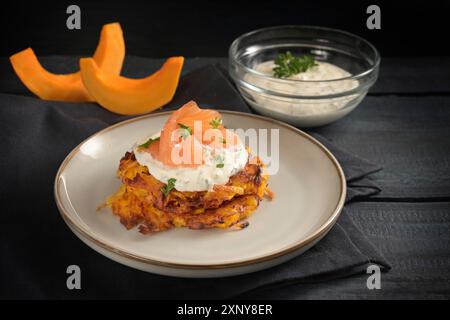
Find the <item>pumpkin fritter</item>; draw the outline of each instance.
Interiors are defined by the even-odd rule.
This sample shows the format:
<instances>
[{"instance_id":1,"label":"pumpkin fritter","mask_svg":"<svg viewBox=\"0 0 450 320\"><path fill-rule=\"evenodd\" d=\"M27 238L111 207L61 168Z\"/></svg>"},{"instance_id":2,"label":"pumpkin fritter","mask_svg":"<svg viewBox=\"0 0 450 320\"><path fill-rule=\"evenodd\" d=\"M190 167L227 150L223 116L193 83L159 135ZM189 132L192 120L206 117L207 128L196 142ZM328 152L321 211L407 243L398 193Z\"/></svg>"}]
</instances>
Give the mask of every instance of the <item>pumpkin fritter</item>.
<instances>
[{"instance_id":1,"label":"pumpkin fritter","mask_svg":"<svg viewBox=\"0 0 450 320\"><path fill-rule=\"evenodd\" d=\"M161 190L165 185L150 174L145 166L140 165L136 160L133 153L127 152L121 160L117 174L123 183L117 192L108 198L105 205L111 208L114 214L119 216L121 223L128 229L138 226L140 231L145 234L157 232L177 227L187 227L191 229L218 228L226 228L233 227L239 229L245 228L249 223L241 221L248 217L258 206L261 199L265 196L272 197L272 193L267 187L267 177L263 172L264 165L257 156L245 165L244 169L231 177L226 185L215 185L212 191L190 192L182 192L172 189L166 196Z\"/></svg>"}]
</instances>

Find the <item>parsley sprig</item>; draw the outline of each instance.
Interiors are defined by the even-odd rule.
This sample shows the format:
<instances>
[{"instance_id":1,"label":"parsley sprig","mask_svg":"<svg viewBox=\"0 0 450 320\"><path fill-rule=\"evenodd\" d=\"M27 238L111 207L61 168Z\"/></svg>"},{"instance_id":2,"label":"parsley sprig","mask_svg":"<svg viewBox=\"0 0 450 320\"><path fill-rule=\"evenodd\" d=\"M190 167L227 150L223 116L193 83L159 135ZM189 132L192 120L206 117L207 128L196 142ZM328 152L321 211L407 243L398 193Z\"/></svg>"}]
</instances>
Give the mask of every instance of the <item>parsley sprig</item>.
<instances>
[{"instance_id":1,"label":"parsley sprig","mask_svg":"<svg viewBox=\"0 0 450 320\"><path fill-rule=\"evenodd\" d=\"M174 178L170 178L165 186L161 187L161 192L167 197L171 190L175 188L176 179Z\"/></svg>"},{"instance_id":2,"label":"parsley sprig","mask_svg":"<svg viewBox=\"0 0 450 320\"><path fill-rule=\"evenodd\" d=\"M153 143L160 140L160 137L156 137L158 138L150 138L144 143L138 146L140 148L146 148L148 147Z\"/></svg>"},{"instance_id":3,"label":"parsley sprig","mask_svg":"<svg viewBox=\"0 0 450 320\"><path fill-rule=\"evenodd\" d=\"M275 65L277 66L273 68L273 72L275 77L280 78L287 78L293 75L304 72L313 67L318 65L315 60L314 57L307 55L296 57L292 55L290 51L285 52L287 53L280 53L275 60Z\"/></svg>"}]
</instances>

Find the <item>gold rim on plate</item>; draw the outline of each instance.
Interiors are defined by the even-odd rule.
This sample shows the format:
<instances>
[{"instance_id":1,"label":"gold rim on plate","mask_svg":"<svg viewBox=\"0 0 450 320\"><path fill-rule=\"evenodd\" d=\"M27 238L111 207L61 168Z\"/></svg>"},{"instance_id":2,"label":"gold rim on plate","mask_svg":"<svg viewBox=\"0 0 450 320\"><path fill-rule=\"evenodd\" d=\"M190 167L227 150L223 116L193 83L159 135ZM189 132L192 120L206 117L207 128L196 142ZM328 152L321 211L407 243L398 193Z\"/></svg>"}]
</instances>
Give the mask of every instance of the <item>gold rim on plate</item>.
<instances>
[{"instance_id":1,"label":"gold rim on plate","mask_svg":"<svg viewBox=\"0 0 450 320\"><path fill-rule=\"evenodd\" d=\"M298 242L276 252L258 257L242 261L219 264L184 264L155 260L151 259L124 251L96 238L93 232L89 231L74 220L66 210L61 200L60 189L61 174L73 157L86 142L92 138L119 127L141 120L169 114L174 111L161 112L153 114L149 114L137 117L117 123L95 133L83 141L69 153L60 166L55 177L54 188L54 194L56 203L62 217L69 227L91 241L96 245L106 250L119 255L125 258L152 265L180 269L195 269L197 270L220 269L247 266L272 260L289 254L309 244L319 238L333 226L340 214L344 205L346 194L346 180L342 168L336 159L329 150L314 138L302 131L286 123L259 115L234 111L222 110L216 110L223 114L237 115L267 121L283 127L296 133L307 139L317 146L324 152L331 161L337 170L340 181L340 197L332 214L329 219L316 230L313 234Z\"/></svg>"}]
</instances>

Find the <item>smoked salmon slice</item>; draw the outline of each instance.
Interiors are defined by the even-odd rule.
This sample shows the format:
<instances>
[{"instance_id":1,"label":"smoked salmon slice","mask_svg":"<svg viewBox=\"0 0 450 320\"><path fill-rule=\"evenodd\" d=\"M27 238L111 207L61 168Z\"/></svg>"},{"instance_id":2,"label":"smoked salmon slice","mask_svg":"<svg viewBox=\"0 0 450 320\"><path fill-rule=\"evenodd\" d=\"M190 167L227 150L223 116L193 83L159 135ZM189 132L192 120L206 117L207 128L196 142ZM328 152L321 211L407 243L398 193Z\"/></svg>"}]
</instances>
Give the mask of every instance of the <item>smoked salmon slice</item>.
<instances>
[{"instance_id":1,"label":"smoked salmon slice","mask_svg":"<svg viewBox=\"0 0 450 320\"><path fill-rule=\"evenodd\" d=\"M239 137L232 132L224 128L221 119L220 113L214 110L206 109L201 109L194 101L190 101L171 114L162 130L159 141L150 144L147 150L153 157L169 167L196 167L204 163L204 146L207 145L213 148L227 148L235 146L241 143Z\"/></svg>"},{"instance_id":2,"label":"smoked salmon slice","mask_svg":"<svg viewBox=\"0 0 450 320\"><path fill-rule=\"evenodd\" d=\"M183 124L192 128L194 128L196 122L201 122L202 128L204 131L210 128L213 128L212 122L213 120L218 121L220 121L221 117L219 113L217 111L213 110L205 109L207 110L201 110L201 111L186 115L178 119L178 122ZM224 127L222 125L218 124L216 128L220 127Z\"/></svg>"}]
</instances>

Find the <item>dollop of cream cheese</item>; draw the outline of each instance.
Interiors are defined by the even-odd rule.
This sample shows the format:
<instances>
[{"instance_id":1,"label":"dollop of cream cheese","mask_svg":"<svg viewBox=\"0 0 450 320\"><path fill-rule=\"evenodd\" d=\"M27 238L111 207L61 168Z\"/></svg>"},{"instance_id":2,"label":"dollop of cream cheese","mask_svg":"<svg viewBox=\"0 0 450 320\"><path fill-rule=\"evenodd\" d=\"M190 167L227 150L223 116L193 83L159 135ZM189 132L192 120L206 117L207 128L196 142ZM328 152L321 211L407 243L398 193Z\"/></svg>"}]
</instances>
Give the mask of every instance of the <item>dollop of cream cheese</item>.
<instances>
[{"instance_id":1,"label":"dollop of cream cheese","mask_svg":"<svg viewBox=\"0 0 450 320\"><path fill-rule=\"evenodd\" d=\"M175 185L175 189L182 192L189 191L212 191L215 185L222 185L228 182L230 177L243 169L248 161L249 155L243 144L228 148L212 148L208 146L204 146L204 163L195 168L185 167L168 167L156 159L148 152L138 146L148 140L148 138L159 138L160 132L145 139L141 143L136 143L133 149L136 159L139 164L147 167L150 174L163 183L167 183L170 178L176 179Z\"/></svg>"}]
</instances>

